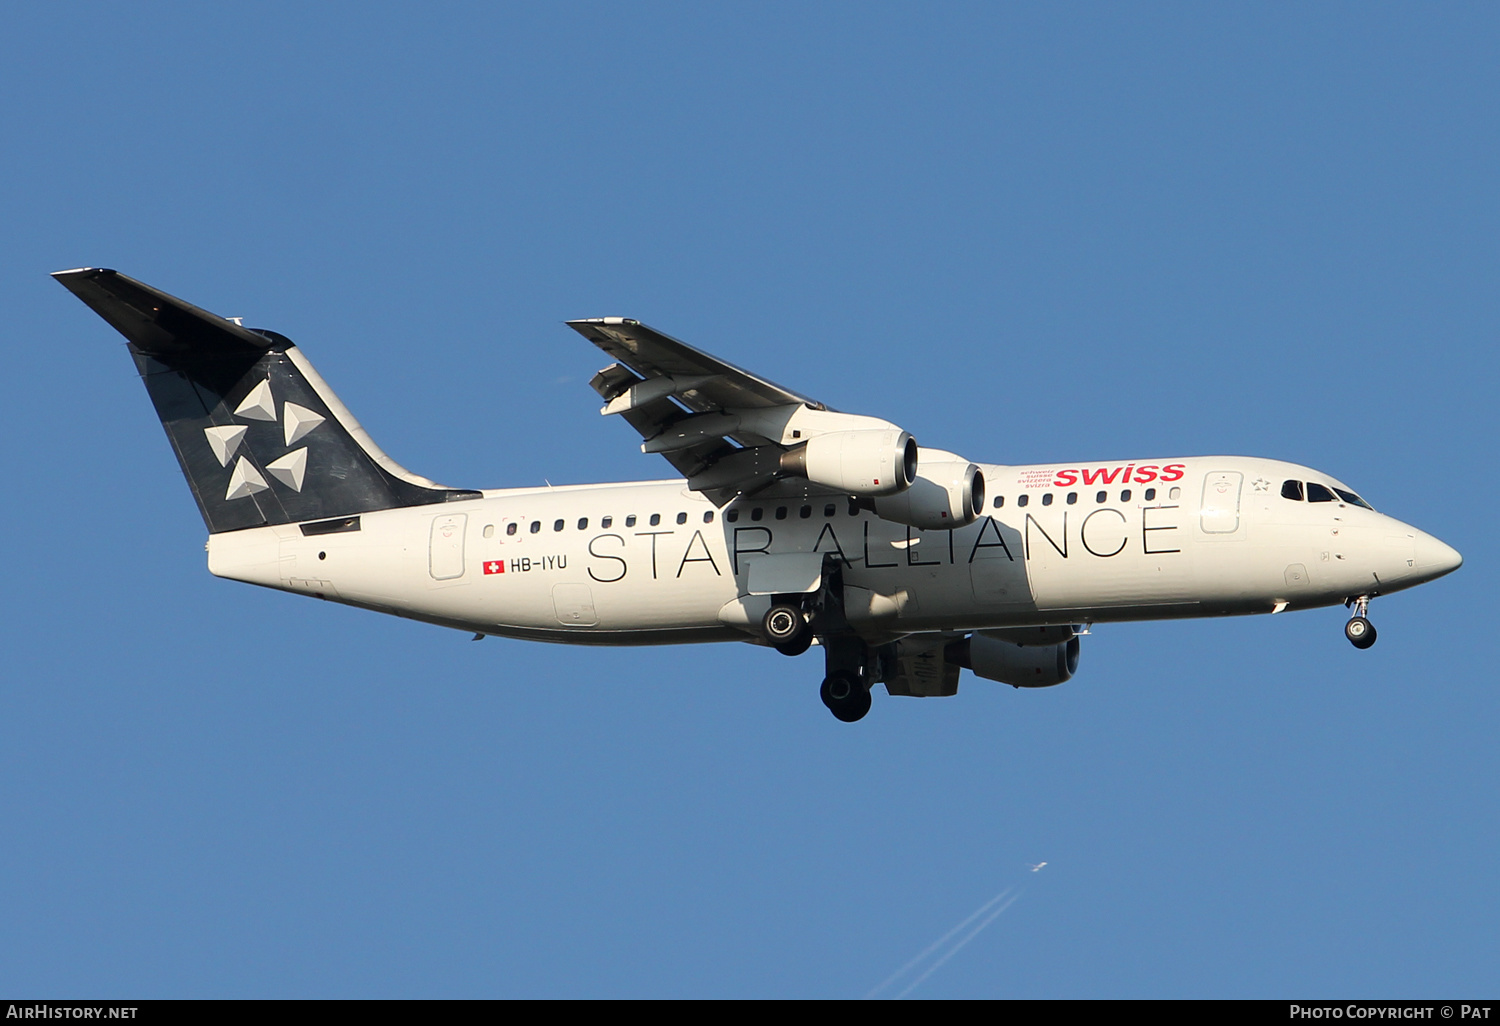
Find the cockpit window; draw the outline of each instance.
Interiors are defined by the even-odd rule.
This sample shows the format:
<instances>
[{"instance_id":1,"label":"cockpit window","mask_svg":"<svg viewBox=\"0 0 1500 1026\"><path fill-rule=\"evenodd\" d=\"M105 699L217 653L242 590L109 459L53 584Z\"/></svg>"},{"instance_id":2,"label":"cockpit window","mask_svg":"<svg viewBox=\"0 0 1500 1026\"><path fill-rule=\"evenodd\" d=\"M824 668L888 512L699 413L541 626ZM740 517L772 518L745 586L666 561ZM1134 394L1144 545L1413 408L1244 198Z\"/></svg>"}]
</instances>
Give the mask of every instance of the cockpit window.
<instances>
[{"instance_id":1,"label":"cockpit window","mask_svg":"<svg viewBox=\"0 0 1500 1026\"><path fill-rule=\"evenodd\" d=\"M1281 493L1282 497L1290 500L1303 501L1303 493L1302 482L1295 480L1287 480L1282 484Z\"/></svg>"},{"instance_id":2,"label":"cockpit window","mask_svg":"<svg viewBox=\"0 0 1500 1026\"><path fill-rule=\"evenodd\" d=\"M1350 504L1368 509L1372 509L1369 504L1356 494L1350 491L1343 489L1335 488L1334 490L1341 499Z\"/></svg>"},{"instance_id":3,"label":"cockpit window","mask_svg":"<svg viewBox=\"0 0 1500 1026\"><path fill-rule=\"evenodd\" d=\"M1336 500L1333 494L1326 486L1310 481L1307 485L1307 496L1309 502L1330 502Z\"/></svg>"}]
</instances>

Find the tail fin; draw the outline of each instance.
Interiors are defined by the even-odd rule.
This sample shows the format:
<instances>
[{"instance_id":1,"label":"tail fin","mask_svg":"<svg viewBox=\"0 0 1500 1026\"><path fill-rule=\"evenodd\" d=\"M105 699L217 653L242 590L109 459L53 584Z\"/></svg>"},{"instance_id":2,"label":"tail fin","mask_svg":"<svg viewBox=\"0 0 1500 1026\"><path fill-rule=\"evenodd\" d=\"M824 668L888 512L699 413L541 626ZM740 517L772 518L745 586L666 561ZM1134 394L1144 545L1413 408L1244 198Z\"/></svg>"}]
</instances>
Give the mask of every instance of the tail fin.
<instances>
[{"instance_id":1,"label":"tail fin","mask_svg":"<svg viewBox=\"0 0 1500 1026\"><path fill-rule=\"evenodd\" d=\"M289 339L275 332L245 328L106 268L56 272L53 276L124 336L210 533L344 516L383 509L478 497L478 492L446 488L403 469L380 450Z\"/></svg>"}]
</instances>

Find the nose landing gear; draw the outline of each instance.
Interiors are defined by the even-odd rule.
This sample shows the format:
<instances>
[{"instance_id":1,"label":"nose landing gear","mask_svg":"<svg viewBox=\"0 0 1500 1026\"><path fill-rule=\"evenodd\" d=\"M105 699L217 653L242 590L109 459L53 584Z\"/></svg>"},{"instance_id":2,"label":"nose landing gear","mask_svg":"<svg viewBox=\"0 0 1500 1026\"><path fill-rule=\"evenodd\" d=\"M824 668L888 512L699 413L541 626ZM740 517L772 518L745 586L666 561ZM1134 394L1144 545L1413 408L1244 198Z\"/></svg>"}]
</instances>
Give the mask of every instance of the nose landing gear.
<instances>
[{"instance_id":1,"label":"nose landing gear","mask_svg":"<svg viewBox=\"0 0 1500 1026\"><path fill-rule=\"evenodd\" d=\"M1359 596L1348 603L1354 607L1354 614L1345 627L1346 638L1358 649L1367 649L1375 643L1377 636L1375 627L1366 616L1368 608L1369 596Z\"/></svg>"}]
</instances>

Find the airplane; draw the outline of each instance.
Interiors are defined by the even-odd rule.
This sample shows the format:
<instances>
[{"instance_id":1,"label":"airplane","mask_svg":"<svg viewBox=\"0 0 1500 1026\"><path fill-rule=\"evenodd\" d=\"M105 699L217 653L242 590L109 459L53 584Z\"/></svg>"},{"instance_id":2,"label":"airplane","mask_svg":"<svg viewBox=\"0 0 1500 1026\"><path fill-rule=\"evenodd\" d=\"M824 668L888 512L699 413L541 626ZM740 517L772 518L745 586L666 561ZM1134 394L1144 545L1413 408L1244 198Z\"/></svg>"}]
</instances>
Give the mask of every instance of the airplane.
<instances>
[{"instance_id":1,"label":"airplane","mask_svg":"<svg viewBox=\"0 0 1500 1026\"><path fill-rule=\"evenodd\" d=\"M1038 872L1048 864L1045 860L1043 862L1036 864L1028 864L1030 871L1034 873Z\"/></svg>"},{"instance_id":2,"label":"airplane","mask_svg":"<svg viewBox=\"0 0 1500 1026\"><path fill-rule=\"evenodd\" d=\"M446 487L404 469L380 449L289 338L208 312L110 269L79 268L53 276L124 336L208 529L208 569L218 576L489 636L572 644L633 645L741 641L800 656L816 643L825 662L819 697L837 719L853 723L869 712L873 684L894 696L954 696L961 672L1016 687L1048 687L1069 680L1078 668L1081 637L1096 623L1274 613L1342 604L1352 610L1344 635L1360 650L1376 642L1369 601L1446 575L1461 566L1461 555L1435 537L1379 512L1341 481L1312 468L1272 459L1226 456L1158 458L1020 466L976 463L947 450L922 447L900 426L873 416L843 413L624 317L566 322L613 361L590 381L611 416L639 432L641 452L663 455L678 475L666 480L574 486L483 489Z\"/></svg>"}]
</instances>

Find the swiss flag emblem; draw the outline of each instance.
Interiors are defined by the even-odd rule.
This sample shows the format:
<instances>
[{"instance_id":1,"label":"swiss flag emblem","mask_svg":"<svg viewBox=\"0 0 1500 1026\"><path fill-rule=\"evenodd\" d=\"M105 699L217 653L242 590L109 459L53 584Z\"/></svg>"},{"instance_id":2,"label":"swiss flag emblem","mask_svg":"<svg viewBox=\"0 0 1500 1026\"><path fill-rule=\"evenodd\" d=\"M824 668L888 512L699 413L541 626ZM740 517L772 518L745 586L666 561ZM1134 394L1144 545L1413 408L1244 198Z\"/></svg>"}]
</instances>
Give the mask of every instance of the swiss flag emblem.
<instances>
[{"instance_id":1,"label":"swiss flag emblem","mask_svg":"<svg viewBox=\"0 0 1500 1026\"><path fill-rule=\"evenodd\" d=\"M483 564L483 572L485 575L496 574L503 574L505 571L505 566L503 561L496 560L494 561L488 561Z\"/></svg>"}]
</instances>

